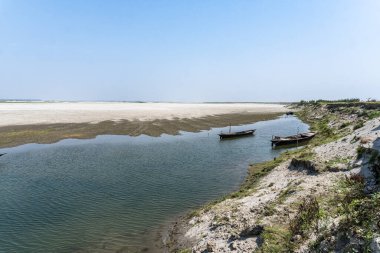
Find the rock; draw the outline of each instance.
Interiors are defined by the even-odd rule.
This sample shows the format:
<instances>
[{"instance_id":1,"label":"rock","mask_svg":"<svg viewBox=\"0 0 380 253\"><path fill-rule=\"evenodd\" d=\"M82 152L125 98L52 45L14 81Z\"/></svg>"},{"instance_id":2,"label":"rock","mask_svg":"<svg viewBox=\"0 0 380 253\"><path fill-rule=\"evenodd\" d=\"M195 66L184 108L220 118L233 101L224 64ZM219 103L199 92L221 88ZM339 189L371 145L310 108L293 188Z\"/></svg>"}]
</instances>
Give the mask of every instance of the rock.
<instances>
[{"instance_id":1,"label":"rock","mask_svg":"<svg viewBox=\"0 0 380 253\"><path fill-rule=\"evenodd\" d=\"M302 238L302 236L298 234L296 235L295 235L290 239L294 242L296 242L301 240Z\"/></svg>"},{"instance_id":2,"label":"rock","mask_svg":"<svg viewBox=\"0 0 380 253\"><path fill-rule=\"evenodd\" d=\"M231 228L234 228L235 229L239 227L238 224L234 223L230 224Z\"/></svg>"},{"instance_id":3,"label":"rock","mask_svg":"<svg viewBox=\"0 0 380 253\"><path fill-rule=\"evenodd\" d=\"M375 237L377 238L373 238L371 242L370 247L373 253L380 253L380 237Z\"/></svg>"},{"instance_id":4,"label":"rock","mask_svg":"<svg viewBox=\"0 0 380 253\"><path fill-rule=\"evenodd\" d=\"M348 170L348 166L342 163L339 163L332 166L329 166L327 167L328 171L333 172L345 171Z\"/></svg>"},{"instance_id":5,"label":"rock","mask_svg":"<svg viewBox=\"0 0 380 253\"><path fill-rule=\"evenodd\" d=\"M235 234L231 234L228 239L228 241L233 241L239 239L239 235Z\"/></svg>"},{"instance_id":6,"label":"rock","mask_svg":"<svg viewBox=\"0 0 380 253\"><path fill-rule=\"evenodd\" d=\"M200 250L197 250L196 247L193 247L191 251L193 253L200 253Z\"/></svg>"},{"instance_id":7,"label":"rock","mask_svg":"<svg viewBox=\"0 0 380 253\"><path fill-rule=\"evenodd\" d=\"M361 167L363 162L364 161L360 160L356 162L353 162L352 167L355 168Z\"/></svg>"},{"instance_id":8,"label":"rock","mask_svg":"<svg viewBox=\"0 0 380 253\"><path fill-rule=\"evenodd\" d=\"M346 247L350 242L350 239L346 233L341 232L340 231L337 235L336 243L335 246L338 251L340 251Z\"/></svg>"},{"instance_id":9,"label":"rock","mask_svg":"<svg viewBox=\"0 0 380 253\"><path fill-rule=\"evenodd\" d=\"M207 252L214 252L216 244L215 243L213 240L211 240L207 242L206 247Z\"/></svg>"},{"instance_id":10,"label":"rock","mask_svg":"<svg viewBox=\"0 0 380 253\"><path fill-rule=\"evenodd\" d=\"M366 185L364 189L364 193L369 194L375 192L377 189L376 185L374 185L368 184L370 185Z\"/></svg>"},{"instance_id":11,"label":"rock","mask_svg":"<svg viewBox=\"0 0 380 253\"><path fill-rule=\"evenodd\" d=\"M198 218L194 218L190 220L189 223L190 225L194 225L200 220Z\"/></svg>"},{"instance_id":12,"label":"rock","mask_svg":"<svg viewBox=\"0 0 380 253\"><path fill-rule=\"evenodd\" d=\"M209 227L210 231L213 231L219 228L220 227L221 227L226 224L222 223L216 222L211 222L210 226Z\"/></svg>"},{"instance_id":13,"label":"rock","mask_svg":"<svg viewBox=\"0 0 380 253\"><path fill-rule=\"evenodd\" d=\"M240 236L245 237L257 236L261 234L264 230L264 226L260 225L256 225L247 228L242 231L241 230Z\"/></svg>"},{"instance_id":14,"label":"rock","mask_svg":"<svg viewBox=\"0 0 380 253\"><path fill-rule=\"evenodd\" d=\"M364 249L361 244L355 243L354 243L347 245L343 250L343 252L364 252Z\"/></svg>"},{"instance_id":15,"label":"rock","mask_svg":"<svg viewBox=\"0 0 380 253\"><path fill-rule=\"evenodd\" d=\"M360 139L360 143L362 144L366 144L373 141L374 139L373 137L369 136L361 136Z\"/></svg>"},{"instance_id":16,"label":"rock","mask_svg":"<svg viewBox=\"0 0 380 253\"><path fill-rule=\"evenodd\" d=\"M229 244L229 249L232 250L237 250L237 247L236 242L233 242Z\"/></svg>"}]
</instances>

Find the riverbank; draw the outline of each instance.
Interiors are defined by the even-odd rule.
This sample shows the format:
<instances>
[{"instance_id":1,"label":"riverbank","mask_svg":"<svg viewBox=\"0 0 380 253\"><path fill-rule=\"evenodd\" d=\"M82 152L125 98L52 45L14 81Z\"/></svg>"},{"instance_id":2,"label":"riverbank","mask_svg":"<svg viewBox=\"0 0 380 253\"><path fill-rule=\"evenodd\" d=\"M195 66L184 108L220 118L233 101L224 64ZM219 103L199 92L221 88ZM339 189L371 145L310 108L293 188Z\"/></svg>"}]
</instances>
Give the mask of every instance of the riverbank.
<instances>
[{"instance_id":1,"label":"riverbank","mask_svg":"<svg viewBox=\"0 0 380 253\"><path fill-rule=\"evenodd\" d=\"M253 165L249 169L249 175L240 190L191 213L174 223L168 235L163 239L167 251L172 252L322 252L353 250L360 252L378 247L380 228L371 224L378 224L380 217L376 216L380 202L378 196L379 160L380 113L376 110L369 110L356 105L337 107L330 107L325 104L311 103L297 106L299 118L310 124L313 130L318 131L318 135L306 146L297 150L285 152L274 161Z\"/></svg>"},{"instance_id":2,"label":"riverbank","mask_svg":"<svg viewBox=\"0 0 380 253\"><path fill-rule=\"evenodd\" d=\"M107 134L136 136L140 135L157 136L164 134L177 135L180 131L195 132L203 130L208 130L213 127L220 127L252 123L275 118L286 111L285 105L275 104L236 103L228 104L187 104L165 103L90 103L86 102L68 103L44 103L32 103L0 103L0 115L2 119L0 123L0 148L17 146L28 143L53 143L68 138L86 139Z\"/></svg>"}]
</instances>

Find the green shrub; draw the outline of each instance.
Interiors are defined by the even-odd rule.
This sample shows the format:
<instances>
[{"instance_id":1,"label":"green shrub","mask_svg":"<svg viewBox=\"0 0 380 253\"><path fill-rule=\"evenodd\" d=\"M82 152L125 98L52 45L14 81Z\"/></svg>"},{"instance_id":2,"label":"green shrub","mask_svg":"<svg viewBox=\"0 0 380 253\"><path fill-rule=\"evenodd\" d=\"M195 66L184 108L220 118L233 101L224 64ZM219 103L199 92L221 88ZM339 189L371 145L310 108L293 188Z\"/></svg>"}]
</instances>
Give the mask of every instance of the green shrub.
<instances>
[{"instance_id":1,"label":"green shrub","mask_svg":"<svg viewBox=\"0 0 380 253\"><path fill-rule=\"evenodd\" d=\"M181 249L176 252L178 253L190 253L193 251L190 249Z\"/></svg>"},{"instance_id":2,"label":"green shrub","mask_svg":"<svg viewBox=\"0 0 380 253\"><path fill-rule=\"evenodd\" d=\"M355 130L363 127L364 126L364 122L361 120L359 121L355 124L353 129Z\"/></svg>"},{"instance_id":3,"label":"green shrub","mask_svg":"<svg viewBox=\"0 0 380 253\"><path fill-rule=\"evenodd\" d=\"M367 117L370 119L374 119L375 118L380 117L380 111L378 110L374 110L376 111L370 111L367 113Z\"/></svg>"},{"instance_id":4,"label":"green shrub","mask_svg":"<svg viewBox=\"0 0 380 253\"><path fill-rule=\"evenodd\" d=\"M290 231L285 228L279 227L265 227L264 231L261 236L263 240L263 242L258 252L265 253L285 253L294 252L294 246L292 242L291 241L291 235Z\"/></svg>"},{"instance_id":5,"label":"green shrub","mask_svg":"<svg viewBox=\"0 0 380 253\"><path fill-rule=\"evenodd\" d=\"M350 123L349 122L345 122L341 124L339 128L342 129L350 125Z\"/></svg>"},{"instance_id":6,"label":"green shrub","mask_svg":"<svg viewBox=\"0 0 380 253\"><path fill-rule=\"evenodd\" d=\"M315 222L319 216L320 211L319 206L319 204L317 200L314 196L310 196L306 198L305 198L301 204L299 205L297 213L295 217L291 220L290 225L290 230L293 235L305 235L309 230L315 223Z\"/></svg>"},{"instance_id":7,"label":"green shrub","mask_svg":"<svg viewBox=\"0 0 380 253\"><path fill-rule=\"evenodd\" d=\"M357 159L358 159L362 158L367 149L362 146L358 146L357 149Z\"/></svg>"}]
</instances>

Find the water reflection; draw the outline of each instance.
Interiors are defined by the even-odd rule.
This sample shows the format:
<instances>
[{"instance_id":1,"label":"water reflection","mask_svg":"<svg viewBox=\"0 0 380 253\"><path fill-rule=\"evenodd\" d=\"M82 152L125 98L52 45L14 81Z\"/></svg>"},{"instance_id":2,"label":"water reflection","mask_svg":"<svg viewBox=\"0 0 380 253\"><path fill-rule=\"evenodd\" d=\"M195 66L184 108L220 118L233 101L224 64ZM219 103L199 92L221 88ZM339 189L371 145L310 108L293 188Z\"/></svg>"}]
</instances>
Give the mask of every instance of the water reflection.
<instances>
[{"instance_id":1,"label":"water reflection","mask_svg":"<svg viewBox=\"0 0 380 253\"><path fill-rule=\"evenodd\" d=\"M183 133L179 136L164 135L159 138L144 136L135 137L123 136L102 136L89 140L64 140L54 144L29 144L14 148L2 149L0 153L9 153L0 159L0 252L66 252L85 251L108 252L136 250L142 250L151 238L145 238L143 234L157 227L169 218L236 189L245 177L248 164L265 161L278 156L281 151L271 149L271 135L294 135L298 130L307 131L309 127L293 117L283 117L278 119L242 126L233 126L235 131L253 128L257 129L254 137L234 139L227 141L219 141L220 128L198 133Z\"/></svg>"}]
</instances>

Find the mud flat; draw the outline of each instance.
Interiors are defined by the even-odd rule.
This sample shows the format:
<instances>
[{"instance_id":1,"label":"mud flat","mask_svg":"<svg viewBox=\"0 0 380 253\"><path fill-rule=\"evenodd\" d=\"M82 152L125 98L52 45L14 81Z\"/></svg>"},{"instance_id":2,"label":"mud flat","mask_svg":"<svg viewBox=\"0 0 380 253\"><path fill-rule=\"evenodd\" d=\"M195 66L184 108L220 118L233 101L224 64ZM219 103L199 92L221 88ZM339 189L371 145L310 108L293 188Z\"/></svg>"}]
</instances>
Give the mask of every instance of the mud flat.
<instances>
[{"instance_id":1,"label":"mud flat","mask_svg":"<svg viewBox=\"0 0 380 253\"><path fill-rule=\"evenodd\" d=\"M111 134L137 136L143 134L151 136L159 136L163 134L175 135L182 131L196 132L214 127L219 127L251 123L275 118L286 111L285 105L276 104L235 103L225 104L189 104L167 103L125 103L65 102L50 103L46 102L34 103L0 103L0 147L9 147L29 143L51 143L68 138L92 138L104 134Z\"/></svg>"}]
</instances>

